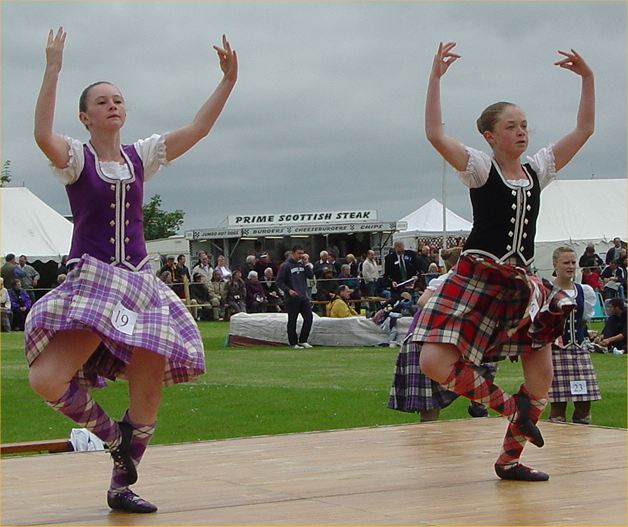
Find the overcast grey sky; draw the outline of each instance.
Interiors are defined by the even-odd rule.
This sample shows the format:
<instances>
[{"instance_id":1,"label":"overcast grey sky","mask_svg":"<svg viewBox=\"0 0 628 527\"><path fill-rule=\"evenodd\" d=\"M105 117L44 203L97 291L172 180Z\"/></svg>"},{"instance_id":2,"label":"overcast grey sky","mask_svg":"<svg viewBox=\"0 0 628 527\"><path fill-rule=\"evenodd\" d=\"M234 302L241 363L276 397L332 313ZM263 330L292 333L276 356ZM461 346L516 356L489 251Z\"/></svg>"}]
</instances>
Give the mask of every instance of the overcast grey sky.
<instances>
[{"instance_id":1,"label":"overcast grey sky","mask_svg":"<svg viewBox=\"0 0 628 527\"><path fill-rule=\"evenodd\" d=\"M356 209L377 209L382 220L396 220L441 194L442 161L427 143L423 131L423 106L430 65L439 40L456 40L461 58L443 78L443 117L448 133L477 148L486 148L474 122L484 106L503 99L522 106L531 125L530 154L574 128L580 88L578 76L554 66L558 49L577 49L596 73L597 132L560 176L567 179L626 178L626 4L622 2L480 2L230 3L208 2L26 3L5 1L2 5L2 160L10 159L14 186L24 184L62 214L70 213L63 188L52 176L32 137L33 111L44 67L44 50L48 29L63 25L68 34L57 104L55 131L85 140L88 136L77 118L77 98L84 87L95 80L109 80L120 87L127 101L128 117L123 134L124 143L176 128L189 121L216 85L221 75L212 46L226 32L240 59L239 82L210 136L154 178L145 188L146 198L159 193L166 209L180 208L186 212L184 229L216 227L228 214ZM447 206L469 220L471 215L467 191L448 168Z\"/></svg>"}]
</instances>

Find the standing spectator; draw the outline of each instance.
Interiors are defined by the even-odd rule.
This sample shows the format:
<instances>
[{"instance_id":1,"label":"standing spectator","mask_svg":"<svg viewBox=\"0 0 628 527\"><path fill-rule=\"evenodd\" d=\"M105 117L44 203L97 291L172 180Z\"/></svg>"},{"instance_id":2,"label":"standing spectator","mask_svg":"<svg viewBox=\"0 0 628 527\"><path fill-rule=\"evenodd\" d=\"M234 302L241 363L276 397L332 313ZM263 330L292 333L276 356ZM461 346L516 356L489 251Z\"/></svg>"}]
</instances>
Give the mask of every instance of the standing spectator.
<instances>
[{"instance_id":1,"label":"standing spectator","mask_svg":"<svg viewBox=\"0 0 628 527\"><path fill-rule=\"evenodd\" d=\"M591 243L586 246L584 253L581 256L579 260L578 264L581 269L588 267L596 267L603 268L605 264L603 260L600 257L595 251L595 246Z\"/></svg>"},{"instance_id":2,"label":"standing spectator","mask_svg":"<svg viewBox=\"0 0 628 527\"><path fill-rule=\"evenodd\" d=\"M32 306L32 302L30 297L26 291L22 287L21 279L14 279L9 294L13 316L12 329L20 331L24 331L24 324L27 316Z\"/></svg>"},{"instance_id":3,"label":"standing spectator","mask_svg":"<svg viewBox=\"0 0 628 527\"><path fill-rule=\"evenodd\" d=\"M307 341L309 336L313 319L311 304L306 293L306 278L314 278L313 269L303 263L304 248L296 244L292 250L292 256L281 265L277 279L277 285L284 293L288 317L287 332L290 346L296 349L309 348L313 347ZM296 332L298 314L302 315L303 323L299 337Z\"/></svg>"},{"instance_id":4,"label":"standing spectator","mask_svg":"<svg viewBox=\"0 0 628 527\"><path fill-rule=\"evenodd\" d=\"M198 264L192 269L192 275L197 273L201 275L201 283L207 285L211 280L214 271L211 265L209 260L209 256L203 251L200 255Z\"/></svg>"},{"instance_id":5,"label":"standing spectator","mask_svg":"<svg viewBox=\"0 0 628 527\"><path fill-rule=\"evenodd\" d=\"M227 282L225 290L226 296L226 304L229 308L231 314L246 312L246 286L244 281L241 277L242 275L241 270L236 268L232 273L230 280Z\"/></svg>"},{"instance_id":6,"label":"standing spectator","mask_svg":"<svg viewBox=\"0 0 628 527\"><path fill-rule=\"evenodd\" d=\"M185 284L191 282L191 278L189 270L186 265L186 256L180 253L177 257L177 261L176 265L174 269L174 285L173 289L177 294L180 298L185 299Z\"/></svg>"},{"instance_id":7,"label":"standing spectator","mask_svg":"<svg viewBox=\"0 0 628 527\"><path fill-rule=\"evenodd\" d=\"M420 252L417 257L417 267L419 273L424 274L428 272L429 265L432 261L430 255L431 255L430 250L430 246L426 244L421 247Z\"/></svg>"},{"instance_id":8,"label":"standing spectator","mask_svg":"<svg viewBox=\"0 0 628 527\"><path fill-rule=\"evenodd\" d=\"M379 266L375 259L375 254L373 250L369 248L366 258L362 264L362 279L363 279L367 297L375 297L377 292L377 286L380 272L379 270ZM374 313L377 309L377 303L372 301L369 304L369 312Z\"/></svg>"},{"instance_id":9,"label":"standing spectator","mask_svg":"<svg viewBox=\"0 0 628 527\"><path fill-rule=\"evenodd\" d=\"M606 254L605 259L605 263L608 265L611 261L616 260L620 257L622 247L622 243L620 237L614 237L613 242L614 246L609 249Z\"/></svg>"},{"instance_id":10,"label":"standing spectator","mask_svg":"<svg viewBox=\"0 0 628 527\"><path fill-rule=\"evenodd\" d=\"M5 262L0 269L0 275L3 279L5 283L10 287L13 281L17 277L15 272L17 267L17 261L14 253L8 253L5 257Z\"/></svg>"},{"instance_id":11,"label":"standing spectator","mask_svg":"<svg viewBox=\"0 0 628 527\"><path fill-rule=\"evenodd\" d=\"M347 254L345 258L345 264L349 265L350 267L350 275L354 277L358 277L358 263L354 255L352 254Z\"/></svg>"},{"instance_id":12,"label":"standing spectator","mask_svg":"<svg viewBox=\"0 0 628 527\"><path fill-rule=\"evenodd\" d=\"M266 268L269 267L273 267L272 259L270 258L270 254L267 252L263 252L260 256L258 260L256 261L254 269L258 274L258 278L263 275Z\"/></svg>"},{"instance_id":13,"label":"standing spectator","mask_svg":"<svg viewBox=\"0 0 628 527\"><path fill-rule=\"evenodd\" d=\"M162 266L158 273L157 273L160 278L164 281L162 277L165 272L170 273L170 284L176 283L176 267L175 256L169 254L166 259L166 263Z\"/></svg>"},{"instance_id":14,"label":"standing spectator","mask_svg":"<svg viewBox=\"0 0 628 527\"><path fill-rule=\"evenodd\" d=\"M576 254L570 247L562 246L554 250L552 258L556 276L554 286L566 292L576 301L576 308L566 316L563 335L555 340L552 346L553 378L548 397L550 404L550 422L566 422L567 402L572 401L574 405L572 419L573 423L584 424L591 424L591 401L601 399L600 391L588 348L583 344L587 335L585 321L593 317L596 300L596 294L590 286L574 283L576 268Z\"/></svg>"},{"instance_id":15,"label":"standing spectator","mask_svg":"<svg viewBox=\"0 0 628 527\"><path fill-rule=\"evenodd\" d=\"M246 258L245 263L242 270L242 276L247 277L248 280L248 275L250 271L254 271L257 261L257 259L255 255L248 255Z\"/></svg>"},{"instance_id":16,"label":"standing spectator","mask_svg":"<svg viewBox=\"0 0 628 527\"><path fill-rule=\"evenodd\" d=\"M212 307L213 320L218 320L222 317L224 317L224 305L226 301L226 282L222 278L221 272L217 269L215 269L212 275L212 277L208 285L209 296Z\"/></svg>"},{"instance_id":17,"label":"standing spectator","mask_svg":"<svg viewBox=\"0 0 628 527\"><path fill-rule=\"evenodd\" d=\"M399 284L417 276L419 271L417 261L417 255L415 251L405 249L405 245L403 241L397 240L394 243L392 252L385 257L384 264L384 275L394 290L396 290ZM413 285L407 283L402 290L413 293ZM398 296L402 291L394 291ZM427 249L429 254L429 246Z\"/></svg>"},{"instance_id":18,"label":"standing spectator","mask_svg":"<svg viewBox=\"0 0 628 527\"><path fill-rule=\"evenodd\" d=\"M257 271L251 270L248 275L246 285L246 304L248 313L259 313L266 312L267 305L268 303L263 286L259 280Z\"/></svg>"},{"instance_id":19,"label":"standing spectator","mask_svg":"<svg viewBox=\"0 0 628 527\"><path fill-rule=\"evenodd\" d=\"M38 271L28 263L26 255L19 255L18 266L16 272L21 278L23 288L26 290L32 301L34 303L36 299L34 290L37 286L40 276Z\"/></svg>"},{"instance_id":20,"label":"standing spectator","mask_svg":"<svg viewBox=\"0 0 628 527\"><path fill-rule=\"evenodd\" d=\"M306 278L306 294L307 298L311 301L313 296L313 292L315 292L316 288L316 278L313 273L312 278ZM303 264L313 270L313 265L310 261L309 254L304 253L303 258Z\"/></svg>"},{"instance_id":21,"label":"standing spectator","mask_svg":"<svg viewBox=\"0 0 628 527\"><path fill-rule=\"evenodd\" d=\"M264 272L264 278L261 282L262 286L264 289L265 295L268 302L267 307L267 312L278 312L282 310L280 306L283 297L283 293L279 288L274 278L272 267L267 267Z\"/></svg>"},{"instance_id":22,"label":"standing spectator","mask_svg":"<svg viewBox=\"0 0 628 527\"><path fill-rule=\"evenodd\" d=\"M12 318L13 316L11 308L11 302L8 291L4 286L4 279L0 278L0 313L1 319L0 330L3 332L10 332L12 323Z\"/></svg>"},{"instance_id":23,"label":"standing spectator","mask_svg":"<svg viewBox=\"0 0 628 527\"><path fill-rule=\"evenodd\" d=\"M315 277L318 279L322 277L322 273L324 268L328 268L333 270L332 260L329 255L329 253L325 250L320 251L320 259L313 264L313 269ZM335 275L335 271L333 274Z\"/></svg>"},{"instance_id":24,"label":"standing spectator","mask_svg":"<svg viewBox=\"0 0 628 527\"><path fill-rule=\"evenodd\" d=\"M226 265L225 258L222 254L217 257L216 270L220 272L223 281L228 280L231 276L232 272Z\"/></svg>"}]
</instances>

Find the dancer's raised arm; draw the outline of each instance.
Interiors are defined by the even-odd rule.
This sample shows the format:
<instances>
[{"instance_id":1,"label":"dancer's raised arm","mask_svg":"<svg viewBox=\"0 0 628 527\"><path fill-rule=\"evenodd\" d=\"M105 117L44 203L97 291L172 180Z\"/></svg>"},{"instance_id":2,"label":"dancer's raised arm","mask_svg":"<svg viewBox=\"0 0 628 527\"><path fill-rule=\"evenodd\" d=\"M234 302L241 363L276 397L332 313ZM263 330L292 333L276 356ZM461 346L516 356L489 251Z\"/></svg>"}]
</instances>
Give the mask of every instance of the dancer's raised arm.
<instances>
[{"instance_id":1,"label":"dancer's raised arm","mask_svg":"<svg viewBox=\"0 0 628 527\"><path fill-rule=\"evenodd\" d=\"M456 42L449 42L444 44L441 42L434 58L429 80L427 94L425 112L425 130L427 138L434 148L442 155L445 160L457 170L462 171L466 169L468 156L463 145L457 140L445 134L442 121L440 90L440 80L452 63L461 56L452 52Z\"/></svg>"},{"instance_id":2,"label":"dancer's raised arm","mask_svg":"<svg viewBox=\"0 0 628 527\"><path fill-rule=\"evenodd\" d=\"M595 121L595 101L594 76L592 71L583 59L575 50L571 49L571 52L557 51L566 58L553 63L559 67L570 70L581 77L581 91L579 107L577 117L576 128L558 141L553 147L555 162L555 167L557 171L566 165L575 155L593 133Z\"/></svg>"},{"instance_id":3,"label":"dancer's raised arm","mask_svg":"<svg viewBox=\"0 0 628 527\"><path fill-rule=\"evenodd\" d=\"M165 138L167 161L175 159L186 152L208 134L221 112L237 80L238 67L236 51L232 50L227 38L223 35L222 40L222 47L213 46L217 53L220 61L220 66L224 76L210 97L201 107L191 123L185 126L167 134Z\"/></svg>"},{"instance_id":4,"label":"dancer's raised arm","mask_svg":"<svg viewBox=\"0 0 628 527\"><path fill-rule=\"evenodd\" d=\"M68 147L63 137L55 133L53 129L57 84L62 65L64 43L67 34L61 26L55 35L52 29L49 31L46 49L46 67L35 110L34 129L34 135L36 143L53 165L61 169L67 166L69 160Z\"/></svg>"}]
</instances>

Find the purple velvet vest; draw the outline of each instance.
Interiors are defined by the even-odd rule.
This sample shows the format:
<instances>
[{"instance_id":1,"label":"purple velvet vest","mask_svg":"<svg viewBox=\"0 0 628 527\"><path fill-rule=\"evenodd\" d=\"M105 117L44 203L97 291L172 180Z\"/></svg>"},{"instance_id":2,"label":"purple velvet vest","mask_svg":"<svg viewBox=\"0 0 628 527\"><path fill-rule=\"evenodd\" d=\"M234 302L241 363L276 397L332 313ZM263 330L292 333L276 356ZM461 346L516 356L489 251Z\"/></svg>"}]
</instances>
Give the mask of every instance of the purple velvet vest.
<instances>
[{"instance_id":1,"label":"purple velvet vest","mask_svg":"<svg viewBox=\"0 0 628 527\"><path fill-rule=\"evenodd\" d=\"M66 188L74 221L74 227L69 258L69 262L75 261L86 253L104 262L134 270L140 270L148 261L143 231L143 189L144 173L142 161L133 145L122 145L121 151L125 159L132 177L123 181L110 179L101 171L96 153L89 144L83 144L85 164L78 180Z\"/></svg>"}]
</instances>

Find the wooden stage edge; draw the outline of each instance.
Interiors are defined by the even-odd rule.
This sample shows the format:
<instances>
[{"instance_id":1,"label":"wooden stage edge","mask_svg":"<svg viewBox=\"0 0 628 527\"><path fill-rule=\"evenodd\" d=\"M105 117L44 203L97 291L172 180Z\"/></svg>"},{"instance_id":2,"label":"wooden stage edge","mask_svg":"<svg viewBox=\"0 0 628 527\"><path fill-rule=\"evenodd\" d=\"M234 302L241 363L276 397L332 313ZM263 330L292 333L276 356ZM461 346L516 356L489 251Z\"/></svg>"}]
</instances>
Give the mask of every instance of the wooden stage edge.
<instances>
[{"instance_id":1,"label":"wooden stage edge","mask_svg":"<svg viewBox=\"0 0 628 527\"><path fill-rule=\"evenodd\" d=\"M66 453L6 458L2 460L2 525L319 525L468 525L514 525L627 526L627 430L544 422L540 426L547 443L542 449L527 444L522 461L550 473L549 482L524 482L500 481L492 470L507 424L501 417L476 419L244 438L149 447L142 464L135 491L159 506L157 514L121 514L109 510L104 499L112 464L106 452Z\"/></svg>"}]
</instances>

